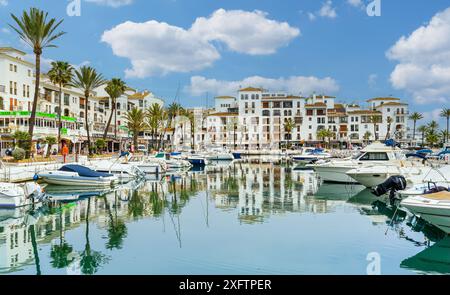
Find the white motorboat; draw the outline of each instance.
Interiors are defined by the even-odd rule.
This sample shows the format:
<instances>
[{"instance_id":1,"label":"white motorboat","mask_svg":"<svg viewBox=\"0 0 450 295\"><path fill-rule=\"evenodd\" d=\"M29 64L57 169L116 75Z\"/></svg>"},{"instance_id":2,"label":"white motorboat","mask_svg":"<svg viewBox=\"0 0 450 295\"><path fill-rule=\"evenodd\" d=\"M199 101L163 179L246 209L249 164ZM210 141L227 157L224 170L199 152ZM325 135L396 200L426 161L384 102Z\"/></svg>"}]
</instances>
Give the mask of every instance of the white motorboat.
<instances>
[{"instance_id":1,"label":"white motorboat","mask_svg":"<svg viewBox=\"0 0 450 295\"><path fill-rule=\"evenodd\" d=\"M15 208L27 206L36 203L43 201L44 195L42 189L40 185L36 183L15 184L7 183L0 183L0 208Z\"/></svg>"},{"instance_id":2,"label":"white motorboat","mask_svg":"<svg viewBox=\"0 0 450 295\"><path fill-rule=\"evenodd\" d=\"M401 202L401 206L405 207L415 215L419 217L444 231L445 233L450 234L450 192L446 191L436 193L432 194L427 194L409 197L405 199Z\"/></svg>"},{"instance_id":3,"label":"white motorboat","mask_svg":"<svg viewBox=\"0 0 450 295\"><path fill-rule=\"evenodd\" d=\"M133 165L137 167L143 172L146 174L155 174L157 175L163 173L167 170L167 166L165 161L162 159L157 158L153 157L132 156L124 162L121 164L126 164L128 163Z\"/></svg>"},{"instance_id":4,"label":"white motorboat","mask_svg":"<svg viewBox=\"0 0 450 295\"><path fill-rule=\"evenodd\" d=\"M408 166L410 167L391 165L380 165L366 166L350 170L345 173L357 182L361 184L368 188L374 187L386 181L389 177L399 175L404 176L409 183L413 183L423 175L432 173L433 168L428 166L424 166L420 163L415 166Z\"/></svg>"},{"instance_id":5,"label":"white motorboat","mask_svg":"<svg viewBox=\"0 0 450 295\"><path fill-rule=\"evenodd\" d=\"M46 183L56 185L71 186L94 187L105 187L112 186L118 179L114 175L107 173L96 171L84 166L78 165L65 165L56 171L52 171L45 173L40 173L36 176L42 180Z\"/></svg>"},{"instance_id":6,"label":"white motorboat","mask_svg":"<svg viewBox=\"0 0 450 295\"><path fill-rule=\"evenodd\" d=\"M93 162L90 167L94 170L100 172L112 174L116 176L121 180L129 180L137 178L141 178L145 177L145 173L135 165L131 163L118 163L117 161L112 163L106 160L101 160L103 161Z\"/></svg>"},{"instance_id":7,"label":"white motorboat","mask_svg":"<svg viewBox=\"0 0 450 295\"><path fill-rule=\"evenodd\" d=\"M351 158L323 161L316 162L318 163L306 165L306 167L311 167L318 173L322 180L326 182L347 183L357 183L357 181L348 175L347 172L353 169L370 165L399 165L400 161L406 161L406 157L401 149L388 146L379 142L377 142L368 146L357 155Z\"/></svg>"},{"instance_id":8,"label":"white motorboat","mask_svg":"<svg viewBox=\"0 0 450 295\"><path fill-rule=\"evenodd\" d=\"M189 161L181 159L181 154L176 153L174 156L162 152L155 155L154 159L156 159L164 162L166 166L166 170L173 170L188 169L193 166L188 162Z\"/></svg>"},{"instance_id":9,"label":"white motorboat","mask_svg":"<svg viewBox=\"0 0 450 295\"><path fill-rule=\"evenodd\" d=\"M292 156L292 159L294 162L298 162L302 164L311 164L315 163L320 160L324 160L332 158L331 154L326 152L322 149L321 149L308 148L303 150L302 154Z\"/></svg>"}]
</instances>

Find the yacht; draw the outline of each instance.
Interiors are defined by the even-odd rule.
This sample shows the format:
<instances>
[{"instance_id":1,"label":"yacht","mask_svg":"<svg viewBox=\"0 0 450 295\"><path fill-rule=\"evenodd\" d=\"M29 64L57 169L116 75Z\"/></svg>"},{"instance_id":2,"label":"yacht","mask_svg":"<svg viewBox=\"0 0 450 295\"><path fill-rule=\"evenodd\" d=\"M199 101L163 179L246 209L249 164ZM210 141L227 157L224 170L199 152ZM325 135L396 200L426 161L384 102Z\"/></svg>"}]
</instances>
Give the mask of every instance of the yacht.
<instances>
[{"instance_id":1,"label":"yacht","mask_svg":"<svg viewBox=\"0 0 450 295\"><path fill-rule=\"evenodd\" d=\"M188 161L181 158L181 153L174 153L174 155L168 153L160 152L155 155L154 158L159 160L164 161L167 170L177 170L188 169L193 166L188 162Z\"/></svg>"},{"instance_id":2,"label":"yacht","mask_svg":"<svg viewBox=\"0 0 450 295\"><path fill-rule=\"evenodd\" d=\"M406 157L402 150L396 147L387 146L379 141L368 146L362 150L356 156L344 159L336 159L325 161L319 161L314 164L305 165L312 168L318 173L322 180L326 182L347 183L359 183L347 174L350 170L357 168L375 164L380 165L398 165L400 161L405 161Z\"/></svg>"},{"instance_id":3,"label":"yacht","mask_svg":"<svg viewBox=\"0 0 450 295\"><path fill-rule=\"evenodd\" d=\"M125 164L129 163L135 166L141 170L146 174L160 174L166 171L167 167L166 162L162 159L157 158L153 157L137 156L133 156L128 159L124 162L121 164Z\"/></svg>"},{"instance_id":4,"label":"yacht","mask_svg":"<svg viewBox=\"0 0 450 295\"><path fill-rule=\"evenodd\" d=\"M36 183L17 184L5 183L0 183L0 208L17 208L27 206L31 204L40 202L43 200L44 196L42 189L40 185Z\"/></svg>"},{"instance_id":5,"label":"yacht","mask_svg":"<svg viewBox=\"0 0 450 295\"><path fill-rule=\"evenodd\" d=\"M68 186L95 187L106 187L111 186L117 181L117 177L111 174L95 171L87 167L79 165L65 165L56 171L50 171L45 173L41 173L37 174L37 178L48 184Z\"/></svg>"},{"instance_id":6,"label":"yacht","mask_svg":"<svg viewBox=\"0 0 450 295\"><path fill-rule=\"evenodd\" d=\"M409 197L401 201L401 206L405 207L415 215L437 227L446 233L450 234L450 191L443 191L437 193L414 196Z\"/></svg>"}]
</instances>

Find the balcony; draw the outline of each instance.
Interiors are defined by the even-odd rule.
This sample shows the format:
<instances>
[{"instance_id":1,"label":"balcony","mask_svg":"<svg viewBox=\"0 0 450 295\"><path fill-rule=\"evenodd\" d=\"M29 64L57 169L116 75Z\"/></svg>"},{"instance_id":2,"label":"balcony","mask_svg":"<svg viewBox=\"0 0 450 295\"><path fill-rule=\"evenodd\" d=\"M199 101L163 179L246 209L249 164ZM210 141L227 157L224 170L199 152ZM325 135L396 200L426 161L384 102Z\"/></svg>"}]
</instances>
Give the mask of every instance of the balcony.
<instances>
[{"instance_id":1,"label":"balcony","mask_svg":"<svg viewBox=\"0 0 450 295\"><path fill-rule=\"evenodd\" d=\"M0 93L6 93L6 86L2 85L0 85Z\"/></svg>"}]
</instances>

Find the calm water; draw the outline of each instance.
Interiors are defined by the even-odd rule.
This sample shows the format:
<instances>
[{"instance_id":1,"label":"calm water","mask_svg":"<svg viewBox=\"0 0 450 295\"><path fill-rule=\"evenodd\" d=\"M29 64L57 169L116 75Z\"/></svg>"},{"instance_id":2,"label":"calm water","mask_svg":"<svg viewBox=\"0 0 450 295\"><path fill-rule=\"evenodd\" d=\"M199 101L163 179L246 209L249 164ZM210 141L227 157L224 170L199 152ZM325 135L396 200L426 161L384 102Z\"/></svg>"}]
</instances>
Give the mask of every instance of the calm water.
<instances>
[{"instance_id":1,"label":"calm water","mask_svg":"<svg viewBox=\"0 0 450 295\"><path fill-rule=\"evenodd\" d=\"M22 210L0 210L0 274L366 274L368 265L367 255L374 252L380 254L381 274L450 273L450 238L444 238L440 231L399 211L392 221L393 212L360 186L321 184L314 173L268 164L234 164L222 171L192 172L180 177L167 177L159 181L150 181L141 184L131 183L119 187L113 191L75 201L55 202L29 212ZM55 189L48 189L56 197L69 197Z\"/></svg>"}]
</instances>

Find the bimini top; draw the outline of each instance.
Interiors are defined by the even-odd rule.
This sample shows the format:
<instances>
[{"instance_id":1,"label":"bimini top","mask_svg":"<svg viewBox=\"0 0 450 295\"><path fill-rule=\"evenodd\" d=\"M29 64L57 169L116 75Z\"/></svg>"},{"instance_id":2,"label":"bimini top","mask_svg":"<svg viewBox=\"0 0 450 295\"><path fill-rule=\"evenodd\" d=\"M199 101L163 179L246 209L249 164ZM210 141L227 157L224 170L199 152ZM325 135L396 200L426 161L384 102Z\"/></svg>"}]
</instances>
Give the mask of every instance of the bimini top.
<instances>
[{"instance_id":1,"label":"bimini top","mask_svg":"<svg viewBox=\"0 0 450 295\"><path fill-rule=\"evenodd\" d=\"M91 178L98 177L109 177L114 176L111 174L98 172L90 169L84 166L78 165L65 165L59 169L59 171L72 172L78 173L80 177L93 177Z\"/></svg>"}]
</instances>

